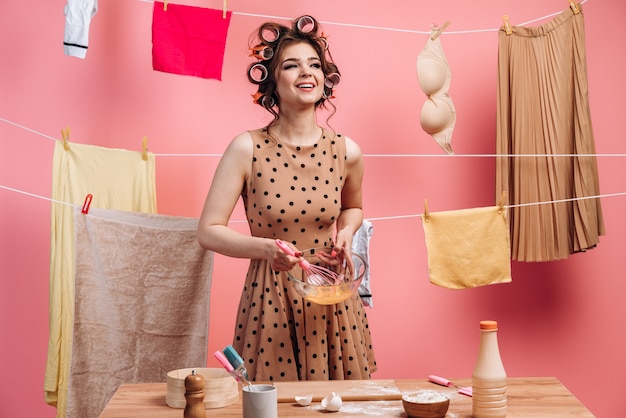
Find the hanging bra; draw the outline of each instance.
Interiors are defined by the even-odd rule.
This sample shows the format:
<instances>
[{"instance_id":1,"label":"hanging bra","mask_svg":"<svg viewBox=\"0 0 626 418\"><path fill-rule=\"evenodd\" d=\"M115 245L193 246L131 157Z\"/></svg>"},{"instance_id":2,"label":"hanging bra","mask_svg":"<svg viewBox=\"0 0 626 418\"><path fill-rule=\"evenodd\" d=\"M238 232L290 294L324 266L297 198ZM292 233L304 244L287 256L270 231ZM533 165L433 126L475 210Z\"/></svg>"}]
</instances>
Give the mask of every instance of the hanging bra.
<instances>
[{"instance_id":1,"label":"hanging bra","mask_svg":"<svg viewBox=\"0 0 626 418\"><path fill-rule=\"evenodd\" d=\"M456 114L454 105L448 93L451 77L450 70L438 36L433 40L429 37L426 44L417 59L417 71L418 79L421 89L427 96L427 100L424 104L421 111L420 122L423 130L434 138L437 143L449 154L454 153L450 144L456 119Z\"/></svg>"}]
</instances>

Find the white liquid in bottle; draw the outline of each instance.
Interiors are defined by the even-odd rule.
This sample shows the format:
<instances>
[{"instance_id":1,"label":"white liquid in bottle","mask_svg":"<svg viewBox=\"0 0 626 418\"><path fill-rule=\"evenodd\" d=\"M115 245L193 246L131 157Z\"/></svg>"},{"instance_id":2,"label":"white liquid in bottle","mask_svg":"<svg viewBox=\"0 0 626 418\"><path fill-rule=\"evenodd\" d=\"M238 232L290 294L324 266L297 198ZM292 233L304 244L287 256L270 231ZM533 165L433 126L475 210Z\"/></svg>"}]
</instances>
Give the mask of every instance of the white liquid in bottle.
<instances>
[{"instance_id":1,"label":"white liquid in bottle","mask_svg":"<svg viewBox=\"0 0 626 418\"><path fill-rule=\"evenodd\" d=\"M477 359L472 376L472 414L474 418L500 418L506 416L507 408L507 400L506 387L507 389L506 373L500 356L497 337L497 321L480 321L480 345Z\"/></svg>"}]
</instances>

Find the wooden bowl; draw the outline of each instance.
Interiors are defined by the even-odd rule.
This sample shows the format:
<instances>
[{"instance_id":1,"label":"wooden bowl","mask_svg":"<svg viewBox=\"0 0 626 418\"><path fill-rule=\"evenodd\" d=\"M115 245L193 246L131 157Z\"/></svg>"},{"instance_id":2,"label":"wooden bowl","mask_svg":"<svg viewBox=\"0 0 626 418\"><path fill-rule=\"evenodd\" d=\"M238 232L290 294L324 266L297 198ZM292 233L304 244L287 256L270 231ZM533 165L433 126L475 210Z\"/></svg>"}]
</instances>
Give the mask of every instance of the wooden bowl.
<instances>
[{"instance_id":1,"label":"wooden bowl","mask_svg":"<svg viewBox=\"0 0 626 418\"><path fill-rule=\"evenodd\" d=\"M225 407L233 404L239 400L239 389L237 381L223 368L188 368L174 370L167 373L167 383L166 402L169 407L176 408L184 408L186 404L185 393L185 378L195 370L205 378L205 394L204 403L205 409L209 409Z\"/></svg>"},{"instance_id":2,"label":"wooden bowl","mask_svg":"<svg viewBox=\"0 0 626 418\"><path fill-rule=\"evenodd\" d=\"M402 396L402 401L403 407L408 417L415 418L444 418L449 407L449 398L444 394L440 392L429 390L423 390L412 393L404 393Z\"/></svg>"}]
</instances>

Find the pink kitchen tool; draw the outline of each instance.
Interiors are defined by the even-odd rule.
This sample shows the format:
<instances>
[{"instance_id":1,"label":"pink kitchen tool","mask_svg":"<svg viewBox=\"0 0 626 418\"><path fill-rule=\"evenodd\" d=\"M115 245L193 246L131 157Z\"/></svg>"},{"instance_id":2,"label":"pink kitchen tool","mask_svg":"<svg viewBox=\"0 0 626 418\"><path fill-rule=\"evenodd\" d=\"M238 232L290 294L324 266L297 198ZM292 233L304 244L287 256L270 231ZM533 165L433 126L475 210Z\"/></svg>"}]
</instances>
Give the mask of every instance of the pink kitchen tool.
<instances>
[{"instance_id":1,"label":"pink kitchen tool","mask_svg":"<svg viewBox=\"0 0 626 418\"><path fill-rule=\"evenodd\" d=\"M222 352L218 350L214 354L215 358L220 362L227 372L231 374L236 381L241 383L246 386L252 388L252 385L245 375L238 370L234 370L232 365L227 358Z\"/></svg>"},{"instance_id":2,"label":"pink kitchen tool","mask_svg":"<svg viewBox=\"0 0 626 418\"><path fill-rule=\"evenodd\" d=\"M439 376L433 375L429 375L428 380L433 383L448 387L452 386L456 388L459 393L467 396L472 397L472 387L470 386L463 387L456 384L445 378Z\"/></svg>"},{"instance_id":3,"label":"pink kitchen tool","mask_svg":"<svg viewBox=\"0 0 626 418\"><path fill-rule=\"evenodd\" d=\"M343 278L332 270L311 264L302 257L298 262L298 263L306 275L308 283L320 286L324 285L329 286L340 284ZM295 251L284 242L277 239L275 244L285 253L292 256L296 256Z\"/></svg>"}]
</instances>

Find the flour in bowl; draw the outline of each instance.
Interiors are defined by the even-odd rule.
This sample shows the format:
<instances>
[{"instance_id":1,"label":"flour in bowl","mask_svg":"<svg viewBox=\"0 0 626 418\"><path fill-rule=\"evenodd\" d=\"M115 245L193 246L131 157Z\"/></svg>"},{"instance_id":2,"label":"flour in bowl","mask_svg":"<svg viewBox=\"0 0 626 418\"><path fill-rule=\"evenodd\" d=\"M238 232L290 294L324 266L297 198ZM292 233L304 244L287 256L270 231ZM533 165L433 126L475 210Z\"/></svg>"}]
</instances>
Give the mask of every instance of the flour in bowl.
<instances>
[{"instance_id":1,"label":"flour in bowl","mask_svg":"<svg viewBox=\"0 0 626 418\"><path fill-rule=\"evenodd\" d=\"M403 394L402 398L408 402L419 403L429 403L442 402L448 399L446 395L440 392L431 390L424 390L413 393L407 394Z\"/></svg>"}]
</instances>

